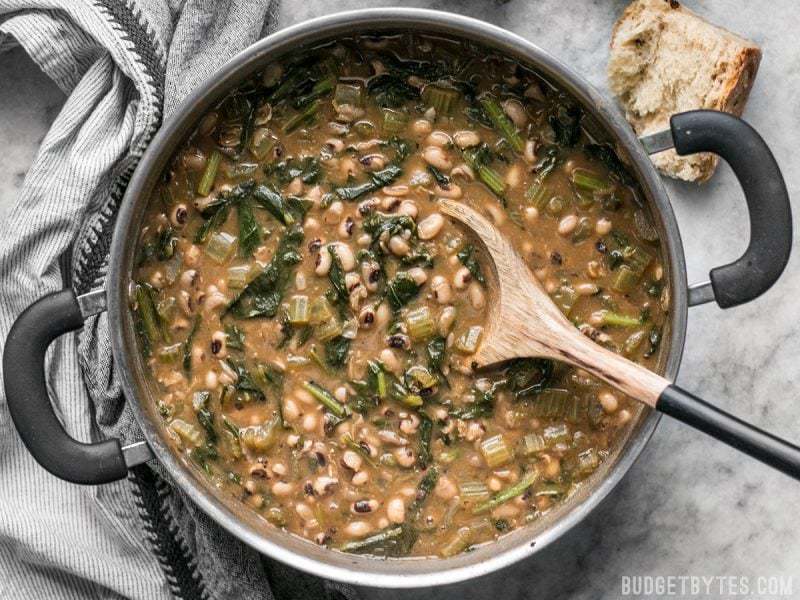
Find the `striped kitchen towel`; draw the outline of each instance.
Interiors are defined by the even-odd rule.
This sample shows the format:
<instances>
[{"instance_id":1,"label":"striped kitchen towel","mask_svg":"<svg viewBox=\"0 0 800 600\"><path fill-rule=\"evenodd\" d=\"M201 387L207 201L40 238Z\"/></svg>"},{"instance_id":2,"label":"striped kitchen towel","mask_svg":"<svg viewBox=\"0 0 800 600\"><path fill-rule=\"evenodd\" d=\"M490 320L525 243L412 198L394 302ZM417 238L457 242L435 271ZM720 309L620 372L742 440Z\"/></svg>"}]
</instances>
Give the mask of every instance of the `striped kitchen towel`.
<instances>
[{"instance_id":1,"label":"striped kitchen towel","mask_svg":"<svg viewBox=\"0 0 800 600\"><path fill-rule=\"evenodd\" d=\"M273 30L277 20L278 0L0 0L0 52L18 43L69 98L42 143L0 237L0 340L4 340L17 315L39 297L70 284L78 294L104 285L112 229L128 179L158 127L192 89L232 55ZM98 487L79 487L55 479L32 460L14 431L0 390L0 598L6 598L261 598L356 598L355 590L302 574L258 555L215 525L158 470L139 466L126 481ZM89 320L80 334L64 336L54 343L46 371L51 397L68 431L77 439L92 440L113 436L130 443L141 436L122 396L111 355L105 314Z\"/></svg>"}]
</instances>

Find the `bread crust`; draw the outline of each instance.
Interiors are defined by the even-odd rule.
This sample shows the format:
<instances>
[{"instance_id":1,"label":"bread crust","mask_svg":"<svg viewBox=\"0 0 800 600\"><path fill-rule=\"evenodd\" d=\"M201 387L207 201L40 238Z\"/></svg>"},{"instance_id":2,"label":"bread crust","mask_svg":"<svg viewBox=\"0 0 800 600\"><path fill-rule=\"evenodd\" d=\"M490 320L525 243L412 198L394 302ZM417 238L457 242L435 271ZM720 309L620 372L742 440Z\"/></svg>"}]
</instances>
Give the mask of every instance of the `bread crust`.
<instances>
[{"instance_id":1,"label":"bread crust","mask_svg":"<svg viewBox=\"0 0 800 600\"><path fill-rule=\"evenodd\" d=\"M761 49L754 43L708 22L673 0L634 0L624 11L612 29L611 56L608 69L609 85L624 107L627 118L639 136L667 128L670 116L674 113L703 108L719 110L741 116L760 65ZM689 181L707 181L714 172L719 159L713 154L703 154L681 157L671 150L651 156L654 165L665 175Z\"/></svg>"}]
</instances>

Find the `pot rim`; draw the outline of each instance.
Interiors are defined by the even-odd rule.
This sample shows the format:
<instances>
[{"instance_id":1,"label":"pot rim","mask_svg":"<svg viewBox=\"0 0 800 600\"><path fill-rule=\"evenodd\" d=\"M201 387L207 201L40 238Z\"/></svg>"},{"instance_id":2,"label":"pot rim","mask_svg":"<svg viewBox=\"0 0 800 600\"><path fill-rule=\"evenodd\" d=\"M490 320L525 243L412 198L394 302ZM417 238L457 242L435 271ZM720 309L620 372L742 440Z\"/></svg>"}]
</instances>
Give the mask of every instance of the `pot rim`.
<instances>
[{"instance_id":1,"label":"pot rim","mask_svg":"<svg viewBox=\"0 0 800 600\"><path fill-rule=\"evenodd\" d=\"M113 355L119 369L126 398L144 398L137 362L127 350L132 335L127 307L128 278L141 215L156 177L196 121L196 116L221 97L247 75L263 67L271 56L283 54L289 49L358 31L378 31L414 29L471 39L526 62L577 99L628 154L629 164L654 210L662 234L662 249L668 258L671 293L671 319L668 354L663 369L666 377L674 381L683 351L688 306L685 261L679 232L664 186L634 133L614 104L598 92L594 87L553 56L525 39L500 27L472 18L436 10L407 8L380 8L335 13L299 23L268 36L238 53L183 101L172 118L166 121L149 145L131 179L120 209L113 235L107 292ZM387 561L346 556L328 550L318 559L311 556L316 548L305 541L295 550L288 547L294 543L273 541L245 522L246 515L237 515L232 507L211 494L208 484L202 484L183 461L162 441L160 430L139 400L129 403L153 453L180 488L187 492L206 514L233 535L257 551L302 570L324 578L371 587L402 588L449 584L473 578L501 569L541 550L583 520L616 486L640 454L657 425L660 415L650 410L638 419L637 428L629 433L616 461L579 504L568 508L560 518L535 538L524 534L531 526L523 527L503 538L514 536L514 545L501 549L502 539L487 546L497 552L476 550L471 562L462 555L453 558L430 560L403 559ZM415 564L424 568L424 572L413 572Z\"/></svg>"}]
</instances>

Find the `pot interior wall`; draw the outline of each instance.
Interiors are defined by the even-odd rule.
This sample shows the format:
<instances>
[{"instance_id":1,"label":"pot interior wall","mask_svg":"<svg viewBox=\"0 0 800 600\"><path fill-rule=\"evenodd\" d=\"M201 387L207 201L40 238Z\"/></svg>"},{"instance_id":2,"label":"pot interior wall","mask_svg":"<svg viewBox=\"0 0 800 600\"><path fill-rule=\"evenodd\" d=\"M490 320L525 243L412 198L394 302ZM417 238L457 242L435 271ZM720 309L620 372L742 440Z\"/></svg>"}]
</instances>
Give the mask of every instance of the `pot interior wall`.
<instances>
[{"instance_id":1,"label":"pot interior wall","mask_svg":"<svg viewBox=\"0 0 800 600\"><path fill-rule=\"evenodd\" d=\"M201 87L162 129L145 156L130 185L115 233L109 295L116 361L121 364L126 392L151 447L174 479L209 514L239 538L264 553L321 576L372 586L409 587L451 582L496 570L540 549L575 524L613 488L641 450L658 421L655 414L640 408L604 463L569 500L529 525L507 534L498 541L450 559L422 559L380 560L330 551L271 526L243 504L212 487L201 473L173 450L158 415L136 342L127 299L133 264L135 242L149 196L173 153L180 147L202 114L241 82L283 55L297 52L299 45L313 46L342 35L408 31L467 38L507 54L536 71L551 84L571 94L586 112L587 130L599 141L613 142L641 184L642 195L659 230L663 255L667 258L672 310L670 321L664 333L664 346L659 371L671 379L676 375L682 349L686 315L685 270L679 235L661 184L632 133L612 105L554 59L526 41L484 23L449 14L417 10L381 9L336 15L287 29L257 44L228 63L217 78Z\"/></svg>"}]
</instances>

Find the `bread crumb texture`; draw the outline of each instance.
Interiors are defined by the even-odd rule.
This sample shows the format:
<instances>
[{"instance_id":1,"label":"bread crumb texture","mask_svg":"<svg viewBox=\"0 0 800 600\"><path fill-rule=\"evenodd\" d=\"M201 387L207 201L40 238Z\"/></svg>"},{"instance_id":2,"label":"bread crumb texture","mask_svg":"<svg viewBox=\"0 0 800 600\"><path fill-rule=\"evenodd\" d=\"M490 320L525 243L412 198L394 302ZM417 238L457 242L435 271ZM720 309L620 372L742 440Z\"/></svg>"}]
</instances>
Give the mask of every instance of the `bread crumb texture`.
<instances>
[{"instance_id":1,"label":"bread crumb texture","mask_svg":"<svg viewBox=\"0 0 800 600\"><path fill-rule=\"evenodd\" d=\"M623 105L627 118L639 136L668 128L670 115L684 111L705 108L741 115L760 62L761 52L757 45L726 30L709 23L673 0L635 0L626 9L613 28L608 76L610 88ZM662 174L688 181L707 181L713 174L719 158L706 153L680 157L671 149L651 156L652 161Z\"/></svg>"}]
</instances>

